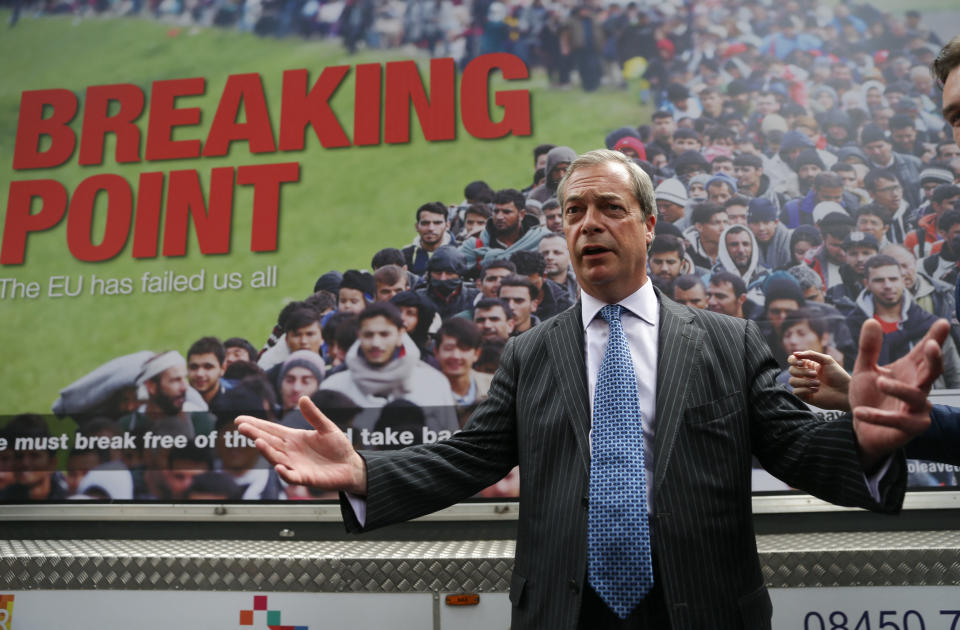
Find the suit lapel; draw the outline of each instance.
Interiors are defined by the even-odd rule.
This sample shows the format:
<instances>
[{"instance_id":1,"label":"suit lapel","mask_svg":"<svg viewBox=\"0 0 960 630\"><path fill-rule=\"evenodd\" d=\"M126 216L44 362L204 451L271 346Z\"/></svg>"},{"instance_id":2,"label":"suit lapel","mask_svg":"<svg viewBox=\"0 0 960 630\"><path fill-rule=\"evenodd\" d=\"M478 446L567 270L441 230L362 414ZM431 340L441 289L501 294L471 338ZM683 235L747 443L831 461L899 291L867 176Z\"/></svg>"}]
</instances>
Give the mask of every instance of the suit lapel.
<instances>
[{"instance_id":1,"label":"suit lapel","mask_svg":"<svg viewBox=\"0 0 960 630\"><path fill-rule=\"evenodd\" d=\"M585 362L584 333L582 325L581 306L579 301L576 306L548 320L552 328L548 334L548 348L558 388L576 439L581 461L588 472L590 458L589 435L591 420L589 409Z\"/></svg>"},{"instance_id":2,"label":"suit lapel","mask_svg":"<svg viewBox=\"0 0 960 630\"><path fill-rule=\"evenodd\" d=\"M685 393L696 350L703 333L702 329L690 324L693 316L686 309L657 292L660 298L660 325L658 345L657 390L654 448L654 489L661 484L665 475L685 406Z\"/></svg>"}]
</instances>

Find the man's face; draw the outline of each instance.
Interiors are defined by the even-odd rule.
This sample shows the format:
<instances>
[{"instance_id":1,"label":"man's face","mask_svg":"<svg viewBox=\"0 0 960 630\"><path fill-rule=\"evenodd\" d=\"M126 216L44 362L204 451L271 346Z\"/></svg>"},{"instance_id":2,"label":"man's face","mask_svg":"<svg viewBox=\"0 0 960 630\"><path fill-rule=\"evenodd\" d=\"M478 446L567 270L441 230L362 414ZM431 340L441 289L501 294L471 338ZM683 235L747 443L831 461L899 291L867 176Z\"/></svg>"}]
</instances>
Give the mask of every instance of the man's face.
<instances>
[{"instance_id":1,"label":"man's face","mask_svg":"<svg viewBox=\"0 0 960 630\"><path fill-rule=\"evenodd\" d=\"M857 219L856 228L859 231L871 234L877 239L879 243L882 243L885 230L885 226L882 219L876 215L868 214L861 214Z\"/></svg>"},{"instance_id":2,"label":"man's face","mask_svg":"<svg viewBox=\"0 0 960 630\"><path fill-rule=\"evenodd\" d=\"M175 500L181 500L185 498L186 493L196 476L204 472L204 465L200 462L193 462L188 460L178 459L171 462L170 469L162 471L162 476L165 484L170 494L170 499Z\"/></svg>"},{"instance_id":3,"label":"man's face","mask_svg":"<svg viewBox=\"0 0 960 630\"><path fill-rule=\"evenodd\" d=\"M562 209L558 206L552 207L544 211L545 226L550 232L562 234L563 226Z\"/></svg>"},{"instance_id":4,"label":"man's face","mask_svg":"<svg viewBox=\"0 0 960 630\"><path fill-rule=\"evenodd\" d=\"M665 285L671 282L680 274L680 270L683 259L679 253L675 251L665 251L650 255L649 261L650 273L661 280Z\"/></svg>"},{"instance_id":5,"label":"man's face","mask_svg":"<svg viewBox=\"0 0 960 630\"><path fill-rule=\"evenodd\" d=\"M756 102L756 111L763 115L774 113L779 110L779 107L775 97L772 95L762 95L757 97Z\"/></svg>"},{"instance_id":6,"label":"man's face","mask_svg":"<svg viewBox=\"0 0 960 630\"><path fill-rule=\"evenodd\" d=\"M308 350L314 352L319 352L323 341L319 322L312 322L312 323L292 331L288 331L286 338L288 347L291 352L302 350Z\"/></svg>"},{"instance_id":7,"label":"man's face","mask_svg":"<svg viewBox=\"0 0 960 630\"><path fill-rule=\"evenodd\" d=\"M742 317L742 312L741 307L746 298L745 294L737 297L731 284L727 282L721 282L717 284L710 283L707 293L707 308L711 311L737 317Z\"/></svg>"},{"instance_id":8,"label":"man's face","mask_svg":"<svg viewBox=\"0 0 960 630\"><path fill-rule=\"evenodd\" d=\"M407 290L408 286L407 274L401 274L401 276L397 282L393 284L389 284L377 282L376 287L376 301L382 302L386 302L399 293Z\"/></svg>"},{"instance_id":9,"label":"man's face","mask_svg":"<svg viewBox=\"0 0 960 630\"><path fill-rule=\"evenodd\" d=\"M880 178L877 181L877 185L873 194L874 200L877 204L896 212L899 207L903 198L903 190L899 182Z\"/></svg>"},{"instance_id":10,"label":"man's face","mask_svg":"<svg viewBox=\"0 0 960 630\"><path fill-rule=\"evenodd\" d=\"M703 201L707 199L707 192L703 183L699 182L690 183L688 189L688 195L691 200L696 201Z\"/></svg>"},{"instance_id":11,"label":"man's face","mask_svg":"<svg viewBox=\"0 0 960 630\"><path fill-rule=\"evenodd\" d=\"M708 200L722 205L724 203L732 197L729 187L724 184L718 183L713 183L707 188Z\"/></svg>"},{"instance_id":12,"label":"man's face","mask_svg":"<svg viewBox=\"0 0 960 630\"><path fill-rule=\"evenodd\" d=\"M299 400L302 396L309 396L315 392L318 388L319 384L316 377L313 372L304 367L293 367L287 371L281 383L281 401L284 411L295 408Z\"/></svg>"},{"instance_id":13,"label":"man's face","mask_svg":"<svg viewBox=\"0 0 960 630\"><path fill-rule=\"evenodd\" d=\"M811 185L816 176L822 172L822 170L819 166L812 164L804 164L797 169L798 179L801 182L807 185Z\"/></svg>"},{"instance_id":14,"label":"man's face","mask_svg":"<svg viewBox=\"0 0 960 630\"><path fill-rule=\"evenodd\" d=\"M366 306L366 302L363 294L361 290L343 287L338 290L338 311L343 312L358 314L363 311Z\"/></svg>"},{"instance_id":15,"label":"man's face","mask_svg":"<svg viewBox=\"0 0 960 630\"><path fill-rule=\"evenodd\" d=\"M503 308L496 306L488 309L475 309L474 314L474 321L481 329L481 333L484 340L489 340L498 339L507 340L513 331L514 326L512 320L507 318Z\"/></svg>"},{"instance_id":16,"label":"man's face","mask_svg":"<svg viewBox=\"0 0 960 630\"><path fill-rule=\"evenodd\" d=\"M877 164L884 165L888 163L891 157L891 152L892 148L890 144L884 140L877 140L863 145L863 149L870 160Z\"/></svg>"},{"instance_id":17,"label":"man's face","mask_svg":"<svg viewBox=\"0 0 960 630\"><path fill-rule=\"evenodd\" d=\"M721 110L722 106L722 97L717 93L708 93L700 96L700 99L703 110L713 117L717 117Z\"/></svg>"},{"instance_id":18,"label":"man's face","mask_svg":"<svg viewBox=\"0 0 960 630\"><path fill-rule=\"evenodd\" d=\"M481 281L481 291L484 297L489 298L498 298L501 281L511 274L510 270L505 268L490 268L485 271Z\"/></svg>"},{"instance_id":19,"label":"man's face","mask_svg":"<svg viewBox=\"0 0 960 630\"><path fill-rule=\"evenodd\" d=\"M844 184L844 188L849 190L858 188L860 184L856 171L852 170L848 171L844 170L845 171L838 171L843 180Z\"/></svg>"},{"instance_id":20,"label":"man's face","mask_svg":"<svg viewBox=\"0 0 960 630\"><path fill-rule=\"evenodd\" d=\"M752 166L736 165L733 167L734 175L737 179L738 188L745 188L749 189L757 185L763 170Z\"/></svg>"},{"instance_id":21,"label":"man's face","mask_svg":"<svg viewBox=\"0 0 960 630\"><path fill-rule=\"evenodd\" d=\"M553 168L550 172L549 177L550 182L555 185L562 179L565 174L567 169L569 166L569 162L558 162Z\"/></svg>"},{"instance_id":22,"label":"man's face","mask_svg":"<svg viewBox=\"0 0 960 630\"><path fill-rule=\"evenodd\" d=\"M812 243L804 240L800 240L795 243L792 250L793 260L796 263L802 263L808 251L814 247Z\"/></svg>"},{"instance_id":23,"label":"man's face","mask_svg":"<svg viewBox=\"0 0 960 630\"><path fill-rule=\"evenodd\" d=\"M214 390L218 385L223 370L219 361L216 355L212 353L197 354L189 355L188 360L188 379L191 386L203 395Z\"/></svg>"},{"instance_id":24,"label":"man's face","mask_svg":"<svg viewBox=\"0 0 960 630\"><path fill-rule=\"evenodd\" d=\"M859 276L863 277L865 270L865 264L868 259L877 254L877 250L871 247L864 247L855 245L848 248L846 252L847 264L849 264Z\"/></svg>"},{"instance_id":25,"label":"man's face","mask_svg":"<svg viewBox=\"0 0 960 630\"><path fill-rule=\"evenodd\" d=\"M838 203L842 203L843 197L843 187L832 187L828 186L815 189L815 196L817 203L829 201ZM855 174L851 173L852 174L855 180Z\"/></svg>"},{"instance_id":26,"label":"man's face","mask_svg":"<svg viewBox=\"0 0 960 630\"><path fill-rule=\"evenodd\" d=\"M473 364L479 359L480 349L459 344L456 338L443 335L436 349L436 358L444 375L451 379L467 375L471 372Z\"/></svg>"},{"instance_id":27,"label":"man's face","mask_svg":"<svg viewBox=\"0 0 960 630\"><path fill-rule=\"evenodd\" d=\"M653 237L656 216L646 216L632 193L628 173L623 165L608 162L577 169L567 181L564 205L564 228L572 263L580 286L592 296L611 302L616 302L637 290L646 282L646 252Z\"/></svg>"},{"instance_id":28,"label":"man's face","mask_svg":"<svg viewBox=\"0 0 960 630\"><path fill-rule=\"evenodd\" d=\"M728 159L722 159L716 158L711 164L711 174L724 174L735 178L734 167L732 161Z\"/></svg>"},{"instance_id":29,"label":"man's face","mask_svg":"<svg viewBox=\"0 0 960 630\"><path fill-rule=\"evenodd\" d=\"M752 255L752 242L747 232L743 230L732 230L726 234L725 240L726 248L738 270L742 272L748 268Z\"/></svg>"},{"instance_id":30,"label":"man's face","mask_svg":"<svg viewBox=\"0 0 960 630\"><path fill-rule=\"evenodd\" d=\"M419 309L415 306L401 306L400 308L404 329L408 333L413 333L417 327L419 319Z\"/></svg>"},{"instance_id":31,"label":"man's face","mask_svg":"<svg viewBox=\"0 0 960 630\"><path fill-rule=\"evenodd\" d=\"M535 167L535 171L542 168L546 169L547 160L548 156L546 152L545 152L538 155L536 160Z\"/></svg>"},{"instance_id":32,"label":"man's face","mask_svg":"<svg viewBox=\"0 0 960 630\"><path fill-rule=\"evenodd\" d=\"M661 117L653 120L652 127L652 135L657 140L670 142L673 134L676 129L676 125L674 119L671 117Z\"/></svg>"},{"instance_id":33,"label":"man's face","mask_svg":"<svg viewBox=\"0 0 960 630\"><path fill-rule=\"evenodd\" d=\"M152 401L168 415L174 415L180 413L185 401L188 383L186 366L176 366L166 369L158 378L148 380L146 385Z\"/></svg>"},{"instance_id":34,"label":"man's face","mask_svg":"<svg viewBox=\"0 0 960 630\"><path fill-rule=\"evenodd\" d=\"M912 152L917 135L917 130L913 127L906 127L899 129L895 129L891 131L892 147L894 150L906 153Z\"/></svg>"},{"instance_id":35,"label":"man's face","mask_svg":"<svg viewBox=\"0 0 960 630\"><path fill-rule=\"evenodd\" d=\"M718 212L713 215L707 223L698 223L694 224L696 229L699 233L702 241L710 243L719 243L719 239L722 232L728 227L729 223L728 215L724 212Z\"/></svg>"},{"instance_id":36,"label":"man's face","mask_svg":"<svg viewBox=\"0 0 960 630\"><path fill-rule=\"evenodd\" d=\"M730 205L725 208L728 217L729 225L747 225L747 220L748 210L747 206L741 205Z\"/></svg>"},{"instance_id":37,"label":"man's face","mask_svg":"<svg viewBox=\"0 0 960 630\"><path fill-rule=\"evenodd\" d=\"M949 197L942 200L939 204L931 203L931 206L938 217L948 210L955 209L958 207L958 201L960 201L960 195Z\"/></svg>"},{"instance_id":38,"label":"man's face","mask_svg":"<svg viewBox=\"0 0 960 630\"><path fill-rule=\"evenodd\" d=\"M368 363L376 367L383 366L393 358L395 352L402 342L402 330L384 316L379 315L365 319L361 322L358 337L360 345L360 351Z\"/></svg>"},{"instance_id":39,"label":"man's face","mask_svg":"<svg viewBox=\"0 0 960 630\"><path fill-rule=\"evenodd\" d=\"M913 292L916 280L916 259L908 252L899 248L891 248L889 251L885 250L885 253L887 253L897 261L903 276L904 284L905 288Z\"/></svg>"},{"instance_id":40,"label":"man's face","mask_svg":"<svg viewBox=\"0 0 960 630\"><path fill-rule=\"evenodd\" d=\"M465 226L465 231L468 236L473 236L479 233L483 229L486 224L487 219L484 216L469 212L465 214L464 224Z\"/></svg>"},{"instance_id":41,"label":"man's face","mask_svg":"<svg viewBox=\"0 0 960 630\"><path fill-rule=\"evenodd\" d=\"M953 126L953 131L955 143L953 144L944 144L939 146L937 150L937 159L943 161L948 162L955 158L960 157L960 146L955 142L960 142L957 137L957 127L955 123ZM960 78L956 80L960 83Z\"/></svg>"},{"instance_id":42,"label":"man's face","mask_svg":"<svg viewBox=\"0 0 960 630\"><path fill-rule=\"evenodd\" d=\"M250 361L254 360L249 354L247 350L241 347L227 347L225 350L225 357L223 365L223 370L225 371L232 364L239 361Z\"/></svg>"},{"instance_id":43,"label":"man's face","mask_svg":"<svg viewBox=\"0 0 960 630\"><path fill-rule=\"evenodd\" d=\"M547 276L551 276L563 273L566 274L569 264L570 258L566 248L565 240L556 238L543 238L538 247L540 253L544 258L546 263L545 272Z\"/></svg>"},{"instance_id":44,"label":"man's face","mask_svg":"<svg viewBox=\"0 0 960 630\"><path fill-rule=\"evenodd\" d=\"M697 139L688 137L684 137L680 138L675 138L673 142L673 152L678 155L688 150L699 151L701 147L701 143Z\"/></svg>"},{"instance_id":45,"label":"man's face","mask_svg":"<svg viewBox=\"0 0 960 630\"><path fill-rule=\"evenodd\" d=\"M508 305L513 313L515 324L520 326L521 328L529 322L533 308L533 303L530 296L530 292L528 288L524 286L502 286L500 289L499 298Z\"/></svg>"},{"instance_id":46,"label":"man's face","mask_svg":"<svg viewBox=\"0 0 960 630\"><path fill-rule=\"evenodd\" d=\"M869 290L878 304L885 307L895 307L901 303L904 289L905 287L899 265L888 265L870 269L868 275L868 281L867 285Z\"/></svg>"},{"instance_id":47,"label":"man's face","mask_svg":"<svg viewBox=\"0 0 960 630\"><path fill-rule=\"evenodd\" d=\"M799 303L793 299L775 299L768 304L766 310L767 318L771 323L775 331L779 333L785 317L791 312L799 309Z\"/></svg>"},{"instance_id":48,"label":"man's face","mask_svg":"<svg viewBox=\"0 0 960 630\"><path fill-rule=\"evenodd\" d=\"M509 235L514 233L519 230L520 223L525 211L519 211L512 203L496 204L493 212L492 221L496 236Z\"/></svg>"},{"instance_id":49,"label":"man's face","mask_svg":"<svg viewBox=\"0 0 960 630\"><path fill-rule=\"evenodd\" d=\"M439 214L425 211L421 213L416 225L416 230L420 236L421 244L428 248L439 244L447 227L446 216Z\"/></svg>"},{"instance_id":50,"label":"man's face","mask_svg":"<svg viewBox=\"0 0 960 630\"><path fill-rule=\"evenodd\" d=\"M806 321L800 321L789 326L782 334L782 344L788 355L798 351L811 350L822 353L824 348L821 339Z\"/></svg>"},{"instance_id":51,"label":"man's face","mask_svg":"<svg viewBox=\"0 0 960 630\"><path fill-rule=\"evenodd\" d=\"M699 283L695 283L689 290L684 290L674 286L674 300L680 304L696 308L703 309L707 309L707 294L703 285Z\"/></svg>"},{"instance_id":52,"label":"man's face","mask_svg":"<svg viewBox=\"0 0 960 630\"><path fill-rule=\"evenodd\" d=\"M750 230L751 230L759 243L768 243L773 237L779 222L777 219L767 221L758 221L750 222L749 225Z\"/></svg>"},{"instance_id":53,"label":"man's face","mask_svg":"<svg viewBox=\"0 0 960 630\"><path fill-rule=\"evenodd\" d=\"M843 239L837 238L827 233L824 237L824 248L826 252L827 259L834 264L841 265L846 262L846 253L843 247Z\"/></svg>"},{"instance_id":54,"label":"man's face","mask_svg":"<svg viewBox=\"0 0 960 630\"><path fill-rule=\"evenodd\" d=\"M656 201L658 209L658 213L661 219L672 223L680 219L684 216L685 212L684 206L662 199Z\"/></svg>"}]
</instances>

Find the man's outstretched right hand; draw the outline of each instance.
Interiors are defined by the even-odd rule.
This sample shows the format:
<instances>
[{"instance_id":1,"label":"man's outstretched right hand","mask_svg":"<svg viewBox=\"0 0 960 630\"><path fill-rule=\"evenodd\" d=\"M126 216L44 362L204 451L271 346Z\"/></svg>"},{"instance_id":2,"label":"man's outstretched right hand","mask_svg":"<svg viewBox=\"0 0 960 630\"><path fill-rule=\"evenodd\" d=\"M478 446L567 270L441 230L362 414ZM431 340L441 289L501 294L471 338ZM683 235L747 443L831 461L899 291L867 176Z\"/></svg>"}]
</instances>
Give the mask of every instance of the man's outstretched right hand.
<instances>
[{"instance_id":1,"label":"man's outstretched right hand","mask_svg":"<svg viewBox=\"0 0 960 630\"><path fill-rule=\"evenodd\" d=\"M358 496L365 496L367 483L365 462L356 451L343 431L320 411L309 398L304 396L299 399L299 406L304 418L316 429L312 431L289 428L277 423L246 416L239 416L235 422L240 433L255 441L256 447L270 462L281 477L289 483L330 490L345 491Z\"/></svg>"}]
</instances>

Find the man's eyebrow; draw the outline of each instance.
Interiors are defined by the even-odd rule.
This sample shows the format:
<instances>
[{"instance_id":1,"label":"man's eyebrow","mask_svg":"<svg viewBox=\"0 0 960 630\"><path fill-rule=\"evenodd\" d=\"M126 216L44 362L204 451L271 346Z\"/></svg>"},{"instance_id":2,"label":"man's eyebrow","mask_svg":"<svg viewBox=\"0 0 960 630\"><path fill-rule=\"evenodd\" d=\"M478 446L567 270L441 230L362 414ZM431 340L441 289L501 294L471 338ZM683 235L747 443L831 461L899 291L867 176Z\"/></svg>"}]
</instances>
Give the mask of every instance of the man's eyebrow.
<instances>
[{"instance_id":1,"label":"man's eyebrow","mask_svg":"<svg viewBox=\"0 0 960 630\"><path fill-rule=\"evenodd\" d=\"M618 201L623 201L623 197L617 193L609 192L605 192L601 193L596 193L592 195L594 197L605 202ZM585 195L573 193L567 196L565 201L579 201L583 199Z\"/></svg>"},{"instance_id":2,"label":"man's eyebrow","mask_svg":"<svg viewBox=\"0 0 960 630\"><path fill-rule=\"evenodd\" d=\"M942 115L944 119L949 122L952 116L960 111L960 102L953 102L942 109Z\"/></svg>"}]
</instances>

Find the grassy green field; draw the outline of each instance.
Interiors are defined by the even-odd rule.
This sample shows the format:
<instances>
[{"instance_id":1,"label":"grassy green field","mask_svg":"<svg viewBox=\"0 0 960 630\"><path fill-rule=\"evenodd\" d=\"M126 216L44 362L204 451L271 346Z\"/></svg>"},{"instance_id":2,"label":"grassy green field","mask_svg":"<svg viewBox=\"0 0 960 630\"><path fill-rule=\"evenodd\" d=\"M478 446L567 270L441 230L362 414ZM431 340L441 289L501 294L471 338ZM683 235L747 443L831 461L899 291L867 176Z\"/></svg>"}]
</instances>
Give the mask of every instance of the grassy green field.
<instances>
[{"instance_id":1,"label":"grassy green field","mask_svg":"<svg viewBox=\"0 0 960 630\"><path fill-rule=\"evenodd\" d=\"M325 149L311 136L303 153L251 155L245 144L235 144L226 158L117 165L112 159L113 143L107 142L107 160L101 167L79 167L75 157L56 169L14 172L12 162L21 91L64 87L82 97L87 86L133 82L148 93L154 80L204 76L206 94L177 104L203 108L202 126L176 131L175 139L204 139L228 74L255 72L261 75L277 134L282 74L285 69L308 68L313 82L325 66L377 62L400 58L398 52L367 52L348 58L335 42L263 39L231 30L184 30L146 19L25 18L0 38L0 57L6 61L0 91L0 220L6 220L6 193L12 180L55 179L71 193L84 178L99 173L119 173L135 188L140 172L198 169L206 189L212 167L299 161L300 182L283 187L277 252L250 253L251 187L237 187L233 213L232 252L227 256L202 256L191 229L186 257L133 260L131 235L122 254L104 263L80 263L67 249L66 218L51 230L30 236L24 265L0 267L0 277L41 284L37 299L0 299L0 344L4 359L0 368L0 395L5 413L48 411L60 388L114 356L144 349L185 349L202 335L243 336L261 345L284 302L308 295L316 278L327 270L368 267L372 253L385 246L405 246L413 236L414 208L426 201L460 202L465 183L483 178L495 188L523 187L531 178L531 149L542 141L568 145L580 151L602 146L604 135L615 127L647 121L650 114L627 91L603 91L588 95L577 90L551 91L542 75L508 85L495 80L495 88L530 89L533 101L533 136L478 141L460 129L455 142L426 143L415 121L411 144ZM204 268L208 278L204 292L148 295L140 294L140 278L145 272L195 274ZM213 291L210 275L239 271L245 276L276 264L279 282L276 288ZM133 296L90 296L89 276L134 279ZM343 127L352 136L353 87L350 75L331 101ZM51 298L46 293L50 276L85 277L82 296ZM101 240L106 203L99 198L93 242ZM147 113L139 121L145 136ZM83 109L73 123L78 131ZM4 25L10 14L0 12Z\"/></svg>"}]
</instances>

